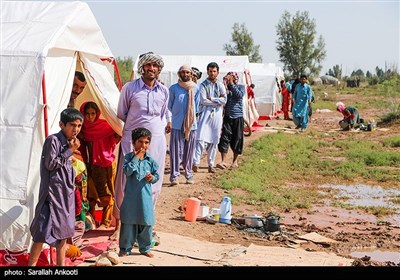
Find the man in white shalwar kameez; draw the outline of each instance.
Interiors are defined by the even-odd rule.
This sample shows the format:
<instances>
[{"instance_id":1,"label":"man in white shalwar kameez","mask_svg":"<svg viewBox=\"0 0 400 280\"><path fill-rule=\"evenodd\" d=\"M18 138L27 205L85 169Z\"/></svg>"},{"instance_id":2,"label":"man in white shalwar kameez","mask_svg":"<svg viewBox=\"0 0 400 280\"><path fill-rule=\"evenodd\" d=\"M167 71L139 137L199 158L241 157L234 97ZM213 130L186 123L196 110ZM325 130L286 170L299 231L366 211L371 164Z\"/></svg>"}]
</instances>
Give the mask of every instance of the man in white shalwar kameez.
<instances>
[{"instance_id":1,"label":"man in white shalwar kameez","mask_svg":"<svg viewBox=\"0 0 400 280\"><path fill-rule=\"evenodd\" d=\"M207 151L208 173L215 173L214 164L223 121L223 112L227 99L226 94L226 90L222 82L218 81L217 79L219 72L219 67L217 63L212 62L207 65L207 70L208 78L200 84L200 112L198 120L198 124L195 153L193 161L193 171L197 172L201 159L202 155L205 149Z\"/></svg>"}]
</instances>

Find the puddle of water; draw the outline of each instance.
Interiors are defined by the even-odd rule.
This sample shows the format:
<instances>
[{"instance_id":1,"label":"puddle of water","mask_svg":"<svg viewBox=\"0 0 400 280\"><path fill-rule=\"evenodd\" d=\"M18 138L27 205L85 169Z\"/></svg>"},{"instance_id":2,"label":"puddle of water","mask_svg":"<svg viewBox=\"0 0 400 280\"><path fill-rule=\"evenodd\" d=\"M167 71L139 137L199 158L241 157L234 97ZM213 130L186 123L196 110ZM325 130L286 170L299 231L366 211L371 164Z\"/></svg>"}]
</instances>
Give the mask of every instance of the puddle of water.
<instances>
[{"instance_id":1,"label":"puddle of water","mask_svg":"<svg viewBox=\"0 0 400 280\"><path fill-rule=\"evenodd\" d=\"M340 185L326 184L319 187L323 189L332 189L338 192L332 195L336 198L345 198L345 203L355 206L365 206L363 207L378 206L387 207L397 210L396 214L385 217L385 221L389 221L396 225L400 225L400 204L394 204L391 200L400 196L400 190L393 188L383 188L380 186L356 185ZM396 264L400 264L400 252L386 251L382 251L374 249L369 250L364 248L351 252L350 255L355 258L361 258L368 255L372 261L386 262L390 261Z\"/></svg>"},{"instance_id":2,"label":"puddle of water","mask_svg":"<svg viewBox=\"0 0 400 280\"><path fill-rule=\"evenodd\" d=\"M336 185L326 184L319 187L323 188L327 188L334 189L339 191L336 196L339 198L347 198L346 203L356 206L379 206L388 207L400 210L400 205L392 203L390 199L400 196L400 190L396 189L385 189L379 186L357 185Z\"/></svg>"},{"instance_id":3,"label":"puddle of water","mask_svg":"<svg viewBox=\"0 0 400 280\"><path fill-rule=\"evenodd\" d=\"M393 188L383 188L380 186L358 185L340 185L326 184L319 187L325 189L333 189L339 192L333 196L339 198L346 198L345 203L355 206L363 206L367 207L374 206L388 207L396 210L397 213L386 217L384 219L396 225L400 225L400 205L392 202L391 200L400 196L400 190Z\"/></svg>"},{"instance_id":4,"label":"puddle of water","mask_svg":"<svg viewBox=\"0 0 400 280\"><path fill-rule=\"evenodd\" d=\"M350 254L352 257L357 258L363 258L361 257L367 256L371 257L371 260L375 261L386 262L390 261L396 264L400 264L400 252L382 251L376 250L374 251L355 251Z\"/></svg>"}]
</instances>

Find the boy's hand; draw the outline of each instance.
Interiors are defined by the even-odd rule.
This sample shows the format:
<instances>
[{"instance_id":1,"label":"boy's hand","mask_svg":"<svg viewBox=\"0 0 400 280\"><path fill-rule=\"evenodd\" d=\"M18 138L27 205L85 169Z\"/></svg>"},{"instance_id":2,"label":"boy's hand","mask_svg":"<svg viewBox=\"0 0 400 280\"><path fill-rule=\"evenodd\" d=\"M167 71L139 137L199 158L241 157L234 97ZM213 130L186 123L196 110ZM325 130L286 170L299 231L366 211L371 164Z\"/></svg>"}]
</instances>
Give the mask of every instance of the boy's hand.
<instances>
[{"instance_id":1,"label":"boy's hand","mask_svg":"<svg viewBox=\"0 0 400 280\"><path fill-rule=\"evenodd\" d=\"M80 146L80 140L75 136L71 138L72 139L68 141L68 145L70 150L74 151L78 150L78 149Z\"/></svg>"},{"instance_id":2,"label":"boy's hand","mask_svg":"<svg viewBox=\"0 0 400 280\"><path fill-rule=\"evenodd\" d=\"M147 182L151 182L153 177L153 175L149 172L148 172L145 177L145 179Z\"/></svg>"},{"instance_id":3,"label":"boy's hand","mask_svg":"<svg viewBox=\"0 0 400 280\"><path fill-rule=\"evenodd\" d=\"M142 148L141 148L137 150L134 150L134 154L136 157L143 158L144 154L145 154L145 150Z\"/></svg>"}]
</instances>

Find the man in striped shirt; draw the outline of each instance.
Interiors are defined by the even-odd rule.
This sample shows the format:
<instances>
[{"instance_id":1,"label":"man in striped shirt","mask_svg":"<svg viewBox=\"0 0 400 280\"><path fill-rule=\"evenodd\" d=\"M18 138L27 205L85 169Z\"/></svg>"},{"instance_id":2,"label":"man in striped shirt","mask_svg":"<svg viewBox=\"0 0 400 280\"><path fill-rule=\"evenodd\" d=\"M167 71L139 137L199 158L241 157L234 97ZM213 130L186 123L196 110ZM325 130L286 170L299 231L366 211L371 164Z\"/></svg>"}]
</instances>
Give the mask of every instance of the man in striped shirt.
<instances>
[{"instance_id":1,"label":"man in striped shirt","mask_svg":"<svg viewBox=\"0 0 400 280\"><path fill-rule=\"evenodd\" d=\"M224 78L224 84L227 90L227 102L225 106L223 122L222 131L218 146L218 149L221 154L222 161L216 167L223 169L227 168L226 157L230 146L234 154L231 168L234 168L238 166L237 159L239 155L243 153L244 136L243 132L244 128L243 109L243 98L246 92L244 85L238 84L239 78L237 72L229 72Z\"/></svg>"}]
</instances>

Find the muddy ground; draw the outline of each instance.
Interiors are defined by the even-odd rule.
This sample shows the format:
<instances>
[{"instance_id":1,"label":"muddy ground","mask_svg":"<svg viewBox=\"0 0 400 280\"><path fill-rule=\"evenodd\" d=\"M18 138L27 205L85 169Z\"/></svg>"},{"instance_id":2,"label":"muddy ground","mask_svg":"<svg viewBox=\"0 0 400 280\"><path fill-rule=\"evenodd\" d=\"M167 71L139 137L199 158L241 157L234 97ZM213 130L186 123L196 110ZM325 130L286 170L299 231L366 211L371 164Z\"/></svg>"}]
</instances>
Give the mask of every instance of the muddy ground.
<instances>
[{"instance_id":1,"label":"muddy ground","mask_svg":"<svg viewBox=\"0 0 400 280\"><path fill-rule=\"evenodd\" d=\"M190 197L197 197L211 208L219 206L222 198L228 194L213 185L214 179L222 173L230 171L218 169L216 174L208 173L206 161L204 157L199 170L195 175L195 185L186 185L184 175L180 176L180 185L169 187L169 159L167 155L163 188L156 206L156 231L168 232L213 242L239 244L246 246L251 244L271 246L301 247L311 251L319 251L332 252L345 257L354 258L353 265L358 266L370 265L379 266L389 266L400 265L400 214L382 218L378 218L361 210L348 210L331 206L326 201L318 204L307 210L292 210L287 213L279 213L282 234L268 235L261 230L248 229L240 224L233 223L229 225L219 223L211 224L204 221L190 222L184 221L180 206L184 199ZM351 132L357 137L378 141L391 135L400 135L400 122L387 126L379 126L376 131L343 132L338 130L338 122L342 116L337 111L323 112L315 109L309 129L305 133L309 133L313 130L334 132L331 140L345 139ZM245 146L266 133L273 133L280 129L284 129L289 135L296 132L293 122L280 119L259 122L264 126L268 123L269 127L259 129L253 132L251 136L245 138ZM232 205L232 216L235 218L250 214L267 215L254 205ZM301 243L291 242L300 236L313 232L335 241L328 242L305 241ZM356 185L381 186L385 188L396 188L400 191L400 183L396 185L391 184L383 185L379 182L353 181L342 181L338 182L343 185ZM375 119L382 113L377 110L372 109L361 112L363 119ZM292 181L287 182L287 186L302 184L306 186L318 186L318 177L308 179L307 184ZM352 95L340 97L346 104L351 101ZM219 153L216 159L217 164L220 160ZM239 164L246 158L240 157ZM240 194L238 190L234 192Z\"/></svg>"}]
</instances>

